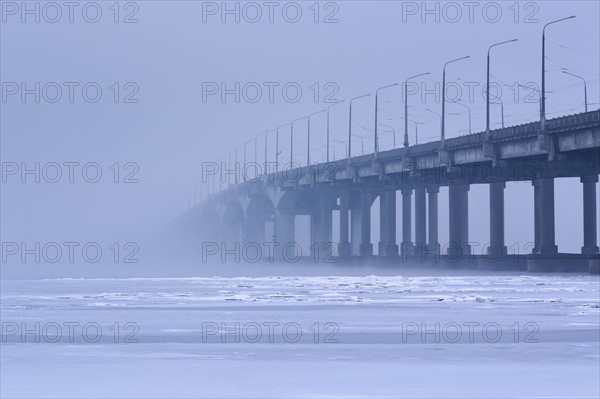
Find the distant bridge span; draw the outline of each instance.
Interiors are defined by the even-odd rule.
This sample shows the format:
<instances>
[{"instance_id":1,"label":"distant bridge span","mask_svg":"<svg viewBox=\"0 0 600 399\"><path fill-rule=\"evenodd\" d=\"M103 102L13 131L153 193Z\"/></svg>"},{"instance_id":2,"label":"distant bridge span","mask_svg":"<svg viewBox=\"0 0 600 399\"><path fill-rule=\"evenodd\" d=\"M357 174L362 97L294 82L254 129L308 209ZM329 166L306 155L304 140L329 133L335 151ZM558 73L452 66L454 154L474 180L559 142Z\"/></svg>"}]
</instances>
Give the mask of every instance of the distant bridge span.
<instances>
[{"instance_id":1,"label":"distant bridge span","mask_svg":"<svg viewBox=\"0 0 600 399\"><path fill-rule=\"evenodd\" d=\"M179 222L194 230L210 228L204 239L234 243L275 241L282 248L294 241L294 216L311 215L311 241L325 248L332 248L332 210L340 210L340 239L335 252L342 258L371 258L374 252L371 242L371 206L376 197L380 198L380 237L378 257L393 260L400 256L404 259L462 259L472 254L468 229L468 192L471 184L488 184L490 192L490 239L486 259L501 262L508 257L504 235L504 190L506 181L532 181L535 205L534 246L526 261L529 270L544 270L567 266L567 271L588 268L596 272L598 267L597 209L596 186L600 169L600 110L548 119L543 127L540 121L469 135L330 162L295 168L285 168L272 164L272 171L250 181L244 181L238 164L229 187L203 201L179 218ZM582 183L584 240L579 256L560 254L555 242L554 180L563 177L579 177ZM449 243L441 247L438 241L438 193L441 186L449 186ZM402 235L400 243L396 237L396 192L401 191ZM265 224L273 225L273 240L265 236ZM413 216L415 220L415 238L411 229ZM415 194L415 208L413 213L411 196Z\"/></svg>"}]
</instances>

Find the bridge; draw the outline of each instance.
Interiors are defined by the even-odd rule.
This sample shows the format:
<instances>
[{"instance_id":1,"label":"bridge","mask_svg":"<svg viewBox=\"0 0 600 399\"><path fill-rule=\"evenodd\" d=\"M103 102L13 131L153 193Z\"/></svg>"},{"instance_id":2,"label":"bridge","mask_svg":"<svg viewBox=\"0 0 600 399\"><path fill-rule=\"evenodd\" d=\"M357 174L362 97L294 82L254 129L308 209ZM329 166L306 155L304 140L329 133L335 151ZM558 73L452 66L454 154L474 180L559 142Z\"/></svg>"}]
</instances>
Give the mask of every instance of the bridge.
<instances>
[{"instance_id":1,"label":"bridge","mask_svg":"<svg viewBox=\"0 0 600 399\"><path fill-rule=\"evenodd\" d=\"M352 261L368 259L393 263L418 262L433 264L470 264L482 268L512 268L533 271L588 271L597 273L600 260L597 233L597 208L596 187L600 170L600 110L587 112L400 148L303 167L266 162L261 174L249 178L244 171L247 164L223 165L215 175L227 174L232 184L211 196L178 218L178 223L212 245L202 249L215 252L214 242L222 243L220 250L237 245L253 247L270 243L268 255L289 260L298 254L294 233L295 215L310 215L311 249L318 252L319 260L334 257L339 260ZM554 188L555 178L580 178L583 194L583 240L580 254L560 253L555 240L555 217ZM534 234L530 254L510 254L505 244L504 192L506 181L531 181L534 197ZM489 208L490 242L477 254L469 241L468 217L470 187L473 183L489 185ZM449 206L449 242L441 246L438 238L438 196L440 187L448 186ZM376 257L371 240L371 206L376 198L380 199L380 239ZM332 244L333 210L339 211L339 242ZM397 193L401 194L401 242L396 236ZM412 236L412 217L416 233Z\"/></svg>"}]
</instances>

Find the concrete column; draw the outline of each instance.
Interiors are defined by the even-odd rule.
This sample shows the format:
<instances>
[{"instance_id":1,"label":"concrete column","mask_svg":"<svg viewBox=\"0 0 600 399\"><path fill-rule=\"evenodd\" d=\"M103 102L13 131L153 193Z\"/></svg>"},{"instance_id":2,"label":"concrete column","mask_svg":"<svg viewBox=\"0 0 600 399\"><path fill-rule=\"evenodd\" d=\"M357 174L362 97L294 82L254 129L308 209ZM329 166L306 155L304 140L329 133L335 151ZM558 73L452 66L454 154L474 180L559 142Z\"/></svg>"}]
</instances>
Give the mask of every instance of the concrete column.
<instances>
[{"instance_id":1,"label":"concrete column","mask_svg":"<svg viewBox=\"0 0 600 399\"><path fill-rule=\"evenodd\" d=\"M507 248L505 245L504 210L504 190L506 186L505 182L495 182L489 184L490 223L490 245L488 248L488 255L495 257L502 256L507 254Z\"/></svg>"},{"instance_id":2,"label":"concrete column","mask_svg":"<svg viewBox=\"0 0 600 399\"><path fill-rule=\"evenodd\" d=\"M447 251L448 255L454 258L461 256L466 256L470 254L470 246L468 243L468 198L469 184L449 185L449 247Z\"/></svg>"},{"instance_id":3,"label":"concrete column","mask_svg":"<svg viewBox=\"0 0 600 399\"><path fill-rule=\"evenodd\" d=\"M332 242L332 214L333 208L335 204L336 198L329 194L321 197L320 212L321 230L320 241L325 244L328 244Z\"/></svg>"},{"instance_id":4,"label":"concrete column","mask_svg":"<svg viewBox=\"0 0 600 399\"><path fill-rule=\"evenodd\" d=\"M426 188L416 188L415 191L415 252L420 253L426 248L427 240L427 235L426 227L427 229L426 210L427 205L426 202Z\"/></svg>"},{"instance_id":5,"label":"concrete column","mask_svg":"<svg viewBox=\"0 0 600 399\"><path fill-rule=\"evenodd\" d=\"M351 199L351 242L352 254L357 255L360 253L360 246L362 241L361 237L362 233L361 228L362 213L361 208L360 197L360 193L356 193Z\"/></svg>"},{"instance_id":6,"label":"concrete column","mask_svg":"<svg viewBox=\"0 0 600 399\"><path fill-rule=\"evenodd\" d=\"M402 230L403 234L402 241L402 255L412 255L414 251L412 240L412 232L411 211L412 189L401 189L402 199Z\"/></svg>"},{"instance_id":7,"label":"concrete column","mask_svg":"<svg viewBox=\"0 0 600 399\"><path fill-rule=\"evenodd\" d=\"M532 185L534 188L534 247L531 253L539 253L540 243L540 197L539 180L533 180Z\"/></svg>"},{"instance_id":8,"label":"concrete column","mask_svg":"<svg viewBox=\"0 0 600 399\"><path fill-rule=\"evenodd\" d=\"M332 213L336 200L336 198L329 193L326 195L322 195L320 203L320 226L319 249L318 254L320 259L328 259L329 256L333 254L334 247L332 244L332 226L333 222L332 217Z\"/></svg>"},{"instance_id":9,"label":"concrete column","mask_svg":"<svg viewBox=\"0 0 600 399\"><path fill-rule=\"evenodd\" d=\"M286 246L290 248L285 252L288 258L294 257L298 254L294 253L292 248L289 244L295 242L294 225L295 214L290 210L275 210L275 234L276 242L278 246L275 252L281 254L285 250Z\"/></svg>"},{"instance_id":10,"label":"concrete column","mask_svg":"<svg viewBox=\"0 0 600 399\"><path fill-rule=\"evenodd\" d=\"M427 248L428 252L433 253L439 254L440 251L438 237L438 199L439 187L431 187L427 189L428 197L428 224L429 242Z\"/></svg>"},{"instance_id":11,"label":"concrete column","mask_svg":"<svg viewBox=\"0 0 600 399\"><path fill-rule=\"evenodd\" d=\"M350 201L349 192L345 191L340 194L340 211L339 215L340 231L340 241L338 245L338 255L341 257L349 257L352 253L352 251L349 239L349 213Z\"/></svg>"},{"instance_id":12,"label":"concrete column","mask_svg":"<svg viewBox=\"0 0 600 399\"><path fill-rule=\"evenodd\" d=\"M317 245L321 242L321 205L319 200L314 209L310 213L310 226L311 232L310 237L311 241L310 242L310 246Z\"/></svg>"},{"instance_id":13,"label":"concrete column","mask_svg":"<svg viewBox=\"0 0 600 399\"><path fill-rule=\"evenodd\" d=\"M361 238L360 250L359 252L360 256L373 256L373 246L371 242L370 225L371 221L370 214L370 209L372 201L372 197L371 193L361 193L361 216L360 220Z\"/></svg>"},{"instance_id":14,"label":"concrete column","mask_svg":"<svg viewBox=\"0 0 600 399\"><path fill-rule=\"evenodd\" d=\"M385 190L379 196L380 203L379 204L379 209L380 211L379 216L380 236L380 240L378 243L378 256L385 256L385 247L387 236L386 238L387 232L387 225L386 214L387 198Z\"/></svg>"},{"instance_id":15,"label":"concrete column","mask_svg":"<svg viewBox=\"0 0 600 399\"><path fill-rule=\"evenodd\" d=\"M558 249L555 243L555 223L554 200L554 178L541 178L539 181L539 188L540 202L539 227L540 245L539 252L542 254L553 254L558 253Z\"/></svg>"},{"instance_id":16,"label":"concrete column","mask_svg":"<svg viewBox=\"0 0 600 399\"><path fill-rule=\"evenodd\" d=\"M386 191L381 194L380 199L380 234L381 238L379 244L379 256L398 256L398 246L396 243L396 190L392 191Z\"/></svg>"},{"instance_id":17,"label":"concrete column","mask_svg":"<svg viewBox=\"0 0 600 399\"><path fill-rule=\"evenodd\" d=\"M597 237L597 213L596 209L597 205L596 194L596 184L598 181L598 175L588 175L580 177L583 184L583 217L584 239L584 245L582 248L582 254L595 254L599 252Z\"/></svg>"}]
</instances>

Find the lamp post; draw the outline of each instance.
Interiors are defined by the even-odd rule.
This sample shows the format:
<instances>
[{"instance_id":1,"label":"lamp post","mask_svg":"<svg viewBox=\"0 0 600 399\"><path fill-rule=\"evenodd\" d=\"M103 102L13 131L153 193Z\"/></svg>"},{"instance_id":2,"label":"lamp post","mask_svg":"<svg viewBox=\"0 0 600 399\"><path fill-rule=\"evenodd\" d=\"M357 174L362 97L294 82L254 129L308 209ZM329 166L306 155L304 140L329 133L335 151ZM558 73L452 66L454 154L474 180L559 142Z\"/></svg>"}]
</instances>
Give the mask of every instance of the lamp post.
<instances>
[{"instance_id":1,"label":"lamp post","mask_svg":"<svg viewBox=\"0 0 600 399\"><path fill-rule=\"evenodd\" d=\"M326 158L326 162L329 163L329 156L330 150L329 152L330 144L330 109L334 106L339 104L345 102L345 100L342 100L334 104L328 106L327 111L327 132L326 143L327 149Z\"/></svg>"},{"instance_id":2,"label":"lamp post","mask_svg":"<svg viewBox=\"0 0 600 399\"><path fill-rule=\"evenodd\" d=\"M446 67L450 64L462 60L470 58L470 56L466 56L460 58L454 59L445 63L443 69L442 95L442 102L441 125L441 143L443 148L445 142L445 91L446 71Z\"/></svg>"},{"instance_id":3,"label":"lamp post","mask_svg":"<svg viewBox=\"0 0 600 399\"><path fill-rule=\"evenodd\" d=\"M408 136L408 101L407 86L409 81L418 77L424 76L430 74L430 72L425 72L427 73L423 73L416 75L412 76L406 79L404 83L404 100L405 106L404 108L405 114L404 118L405 120L404 145L404 147L408 147L409 143Z\"/></svg>"},{"instance_id":4,"label":"lamp post","mask_svg":"<svg viewBox=\"0 0 600 399\"><path fill-rule=\"evenodd\" d=\"M398 85L400 83L396 83L381 87L376 90L375 99L375 119L374 140L374 155L375 159L377 158L378 154L378 96L380 91L384 89L393 87Z\"/></svg>"},{"instance_id":5,"label":"lamp post","mask_svg":"<svg viewBox=\"0 0 600 399\"><path fill-rule=\"evenodd\" d=\"M310 137L311 117L314 115L327 111L327 110L324 109L310 114L306 117L308 120L307 144L307 167L310 167L310 148L311 150L310 143Z\"/></svg>"},{"instance_id":6,"label":"lamp post","mask_svg":"<svg viewBox=\"0 0 600 399\"><path fill-rule=\"evenodd\" d=\"M472 124L471 109L470 107L466 105L456 101L452 103L462 106L468 110L469 126L469 134L473 133L472 132Z\"/></svg>"},{"instance_id":7,"label":"lamp post","mask_svg":"<svg viewBox=\"0 0 600 399\"><path fill-rule=\"evenodd\" d=\"M307 117L301 117L303 118L299 118L291 122L291 126L290 143L290 168L293 168L293 150L294 130L294 123L302 120L306 118Z\"/></svg>"},{"instance_id":8,"label":"lamp post","mask_svg":"<svg viewBox=\"0 0 600 399\"><path fill-rule=\"evenodd\" d=\"M542 74L541 95L540 118L542 130L545 130L545 123L546 119L545 114L545 93L546 95L545 88L545 31L548 26L556 23L570 19L575 18L575 15L571 16L552 21L544 25L542 35Z\"/></svg>"},{"instance_id":9,"label":"lamp post","mask_svg":"<svg viewBox=\"0 0 600 399\"><path fill-rule=\"evenodd\" d=\"M426 110L438 116L440 120L440 127L442 124L442 118L441 114L440 114L437 112L429 108L426 108Z\"/></svg>"},{"instance_id":10,"label":"lamp post","mask_svg":"<svg viewBox=\"0 0 600 399\"><path fill-rule=\"evenodd\" d=\"M495 104L500 104L501 108L501 125L503 129L505 127L504 120L504 109L503 102L501 98L495 96L495 100L499 101L497 102L491 102Z\"/></svg>"},{"instance_id":11,"label":"lamp post","mask_svg":"<svg viewBox=\"0 0 600 399\"><path fill-rule=\"evenodd\" d=\"M584 98L585 112L588 112L587 91L587 87L586 80L582 77L578 75L571 73L565 70L562 71L562 72L571 76L578 78L582 80L584 85Z\"/></svg>"},{"instance_id":12,"label":"lamp post","mask_svg":"<svg viewBox=\"0 0 600 399\"><path fill-rule=\"evenodd\" d=\"M418 145L418 125L423 124L422 122L418 122L411 120L415 125L415 144Z\"/></svg>"},{"instance_id":13,"label":"lamp post","mask_svg":"<svg viewBox=\"0 0 600 399\"><path fill-rule=\"evenodd\" d=\"M268 154L268 131L266 131L264 137L264 174L267 175L268 173L268 166L267 162Z\"/></svg>"},{"instance_id":14,"label":"lamp post","mask_svg":"<svg viewBox=\"0 0 600 399\"><path fill-rule=\"evenodd\" d=\"M279 153L280 155L279 146L279 130L284 127L288 125L290 123L282 125L278 127L277 126L276 133L276 158L275 156L276 162L275 160L276 166L275 164L276 172L280 171L279 170Z\"/></svg>"},{"instance_id":15,"label":"lamp post","mask_svg":"<svg viewBox=\"0 0 600 399\"><path fill-rule=\"evenodd\" d=\"M247 156L247 144L248 144L252 141L248 141L243 144L244 148L243 157L244 167L242 170L242 176L245 182L246 180L246 176Z\"/></svg>"},{"instance_id":16,"label":"lamp post","mask_svg":"<svg viewBox=\"0 0 600 399\"><path fill-rule=\"evenodd\" d=\"M492 48L500 45L518 41L518 39L513 39L506 41L500 42L492 45L488 48L487 57L487 74L486 97L486 137L489 138L490 126L490 52Z\"/></svg>"},{"instance_id":17,"label":"lamp post","mask_svg":"<svg viewBox=\"0 0 600 399\"><path fill-rule=\"evenodd\" d=\"M344 145L344 147L346 152L346 156L348 159L348 143L344 141L340 140L334 140L334 142L336 142ZM334 162L335 160L335 147L333 148L334 156Z\"/></svg>"},{"instance_id":18,"label":"lamp post","mask_svg":"<svg viewBox=\"0 0 600 399\"><path fill-rule=\"evenodd\" d=\"M352 107L353 101L357 100L358 99L371 96L371 94L366 94L356 97L355 97L350 100L349 113L349 122L348 143L348 163L352 162L351 161L351 157L352 151L351 153L352 133Z\"/></svg>"},{"instance_id":19,"label":"lamp post","mask_svg":"<svg viewBox=\"0 0 600 399\"><path fill-rule=\"evenodd\" d=\"M394 127L384 124L380 124L381 126L386 127L392 130L393 134L393 147L396 148L396 131Z\"/></svg>"},{"instance_id":20,"label":"lamp post","mask_svg":"<svg viewBox=\"0 0 600 399\"><path fill-rule=\"evenodd\" d=\"M365 156L364 147L364 139L368 138L368 137L357 135L353 135L353 137L359 138L361 141L361 155Z\"/></svg>"}]
</instances>

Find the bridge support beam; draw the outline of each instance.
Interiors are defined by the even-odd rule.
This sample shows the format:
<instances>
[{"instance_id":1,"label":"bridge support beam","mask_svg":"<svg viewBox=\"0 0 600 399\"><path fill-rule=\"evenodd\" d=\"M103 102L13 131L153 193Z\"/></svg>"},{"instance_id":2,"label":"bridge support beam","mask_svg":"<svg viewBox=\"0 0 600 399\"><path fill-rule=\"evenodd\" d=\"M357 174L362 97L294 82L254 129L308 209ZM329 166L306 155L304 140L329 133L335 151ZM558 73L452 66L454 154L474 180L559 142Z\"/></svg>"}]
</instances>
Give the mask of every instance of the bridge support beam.
<instances>
[{"instance_id":1,"label":"bridge support beam","mask_svg":"<svg viewBox=\"0 0 600 399\"><path fill-rule=\"evenodd\" d=\"M540 245L540 195L539 180L533 180L532 185L534 188L534 247L532 251L533 254L539 253Z\"/></svg>"},{"instance_id":2,"label":"bridge support beam","mask_svg":"<svg viewBox=\"0 0 600 399\"><path fill-rule=\"evenodd\" d=\"M349 219L350 197L350 193L347 191L343 191L345 192L340 193L340 210L339 217L340 229L339 227L340 235L340 241L338 245L338 256L343 257L350 257L352 254L352 250L349 239Z\"/></svg>"},{"instance_id":3,"label":"bridge support beam","mask_svg":"<svg viewBox=\"0 0 600 399\"><path fill-rule=\"evenodd\" d=\"M596 198L596 184L598 181L598 175L588 175L580 177L583 185L583 211L584 245L582 248L582 254L597 254L599 250L597 238L597 214L596 209L597 205Z\"/></svg>"},{"instance_id":4,"label":"bridge support beam","mask_svg":"<svg viewBox=\"0 0 600 399\"><path fill-rule=\"evenodd\" d=\"M490 245L487 250L490 257L495 258L506 255L507 253L507 247L505 246L504 203L504 191L506 186L505 182L495 182L489 184L490 223Z\"/></svg>"},{"instance_id":5,"label":"bridge support beam","mask_svg":"<svg viewBox=\"0 0 600 399\"><path fill-rule=\"evenodd\" d=\"M359 254L361 257L373 255L373 246L371 242L371 220L370 209L372 201L372 197L371 193L365 192L361 193L360 204L361 211L360 212L360 228L361 232Z\"/></svg>"},{"instance_id":6,"label":"bridge support beam","mask_svg":"<svg viewBox=\"0 0 600 399\"><path fill-rule=\"evenodd\" d=\"M554 178L541 178L539 181L539 230L540 242L539 253L544 254L553 254L558 253L558 248L555 242L555 223L554 200Z\"/></svg>"},{"instance_id":7,"label":"bridge support beam","mask_svg":"<svg viewBox=\"0 0 600 399\"><path fill-rule=\"evenodd\" d=\"M439 254L440 252L440 247L438 239L438 199L439 187L427 187L428 199L428 226L429 242L427 248L428 253Z\"/></svg>"},{"instance_id":8,"label":"bridge support beam","mask_svg":"<svg viewBox=\"0 0 600 399\"><path fill-rule=\"evenodd\" d=\"M427 239L427 234L426 227L427 229L426 210L427 205L426 202L426 188L416 188L415 191L415 252L420 254L426 249Z\"/></svg>"},{"instance_id":9,"label":"bridge support beam","mask_svg":"<svg viewBox=\"0 0 600 399\"><path fill-rule=\"evenodd\" d=\"M468 184L449 185L449 247L446 253L454 259L470 255L470 250L468 230L468 193L470 188Z\"/></svg>"},{"instance_id":10,"label":"bridge support beam","mask_svg":"<svg viewBox=\"0 0 600 399\"><path fill-rule=\"evenodd\" d=\"M414 251L412 240L412 226L411 213L412 189L401 189L402 199L402 234L403 232L402 241L402 256L412 255Z\"/></svg>"},{"instance_id":11,"label":"bridge support beam","mask_svg":"<svg viewBox=\"0 0 600 399\"><path fill-rule=\"evenodd\" d=\"M379 254L381 256L398 256L398 246L396 243L396 190L392 191L384 191L380 196L380 231Z\"/></svg>"}]
</instances>

